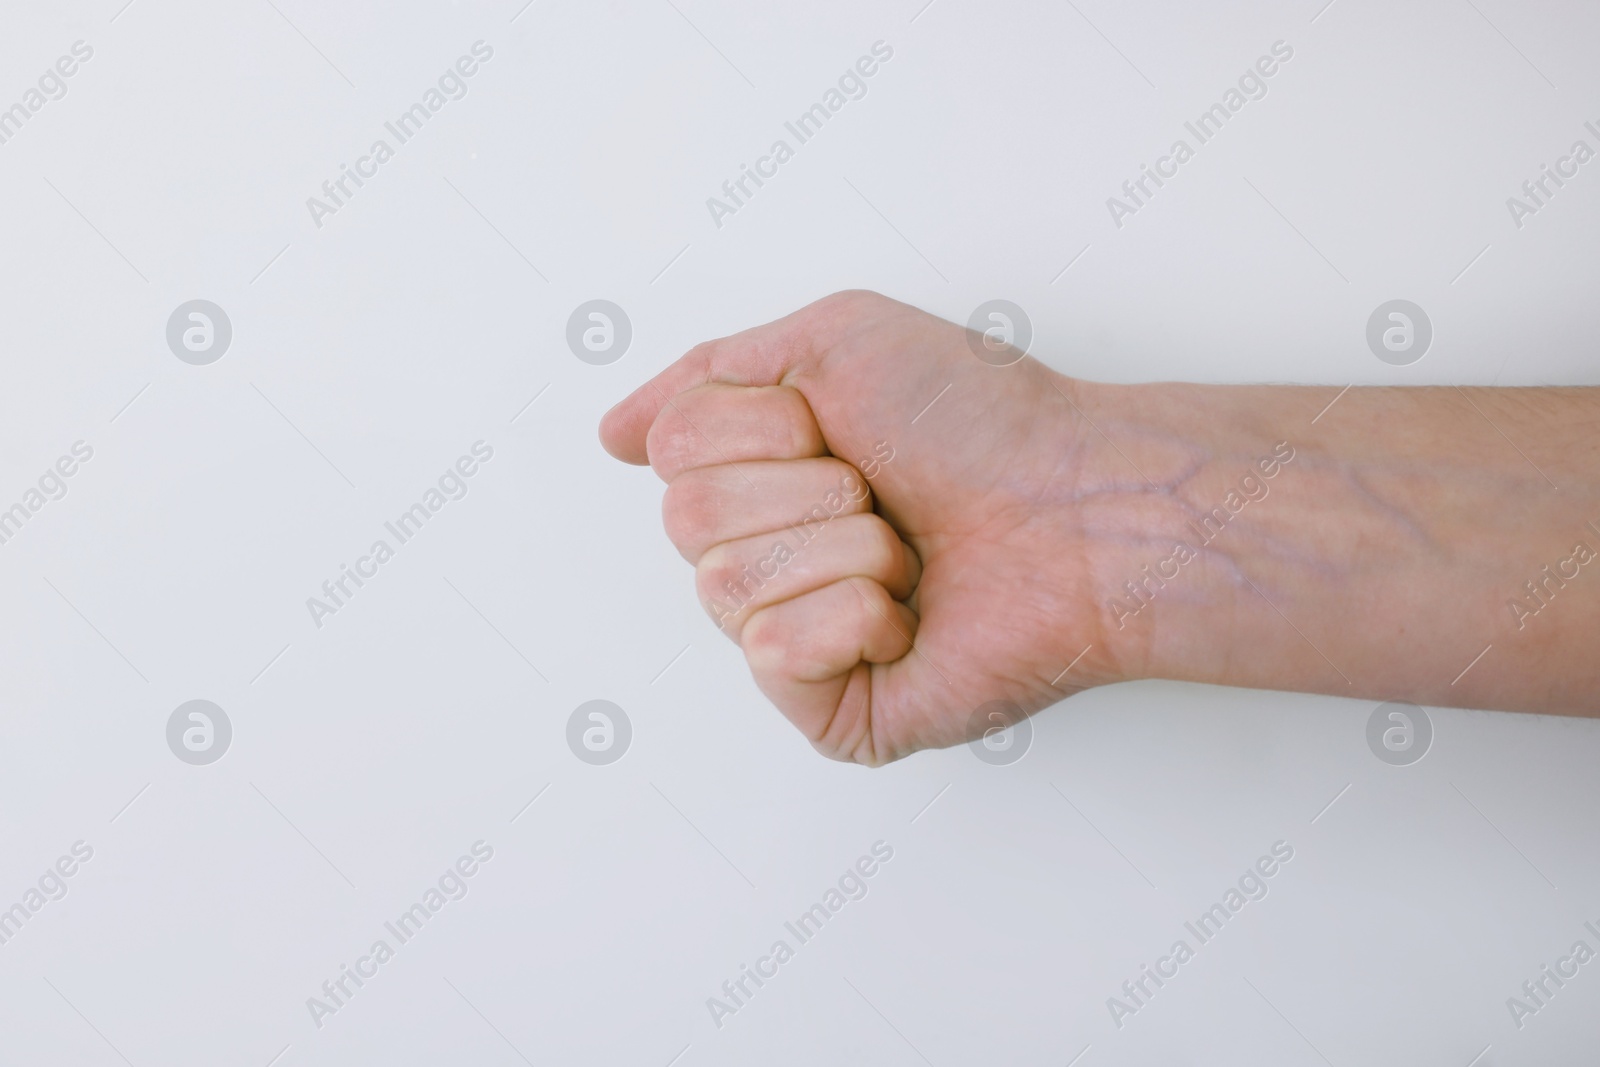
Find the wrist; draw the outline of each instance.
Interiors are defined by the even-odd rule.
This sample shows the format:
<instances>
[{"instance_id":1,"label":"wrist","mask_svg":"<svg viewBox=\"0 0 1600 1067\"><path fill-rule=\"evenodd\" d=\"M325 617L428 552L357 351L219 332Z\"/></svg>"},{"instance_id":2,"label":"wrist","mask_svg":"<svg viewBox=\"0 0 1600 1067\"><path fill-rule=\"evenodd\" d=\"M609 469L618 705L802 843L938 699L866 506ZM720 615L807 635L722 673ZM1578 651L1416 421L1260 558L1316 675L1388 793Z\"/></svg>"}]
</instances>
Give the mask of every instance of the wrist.
<instances>
[{"instance_id":1,"label":"wrist","mask_svg":"<svg viewBox=\"0 0 1600 1067\"><path fill-rule=\"evenodd\" d=\"M1297 661L1300 654L1283 638L1286 630L1261 587L1260 563L1302 552L1285 511L1288 491L1306 465L1301 447L1272 422L1270 412L1229 387L1162 384L1128 386L1075 382L1071 398L1082 432L1079 523L1086 536L1100 632L1122 678L1158 678L1226 684L1261 684L1274 662Z\"/></svg>"}]
</instances>

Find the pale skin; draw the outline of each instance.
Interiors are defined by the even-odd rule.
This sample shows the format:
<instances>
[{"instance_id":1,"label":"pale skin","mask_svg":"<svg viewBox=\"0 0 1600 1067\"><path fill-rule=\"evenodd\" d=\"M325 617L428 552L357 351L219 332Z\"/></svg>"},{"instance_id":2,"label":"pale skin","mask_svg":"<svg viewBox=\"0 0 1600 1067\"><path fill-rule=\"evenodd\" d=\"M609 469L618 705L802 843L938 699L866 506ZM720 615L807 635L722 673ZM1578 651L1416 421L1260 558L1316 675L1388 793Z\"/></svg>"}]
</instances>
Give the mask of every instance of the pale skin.
<instances>
[{"instance_id":1,"label":"pale skin","mask_svg":"<svg viewBox=\"0 0 1600 1067\"><path fill-rule=\"evenodd\" d=\"M1005 367L977 358L963 328L874 293L846 291L780 320L698 346L612 409L601 423L603 445L622 461L650 464L665 483L665 532L692 565L701 604L742 649L758 686L823 755L873 766L981 733L979 709L1006 700L1029 715L1091 685L1154 678L1541 714L1600 715L1600 388L1311 387L1307 386L1108 385L1069 378L1028 357Z\"/></svg>"}]
</instances>

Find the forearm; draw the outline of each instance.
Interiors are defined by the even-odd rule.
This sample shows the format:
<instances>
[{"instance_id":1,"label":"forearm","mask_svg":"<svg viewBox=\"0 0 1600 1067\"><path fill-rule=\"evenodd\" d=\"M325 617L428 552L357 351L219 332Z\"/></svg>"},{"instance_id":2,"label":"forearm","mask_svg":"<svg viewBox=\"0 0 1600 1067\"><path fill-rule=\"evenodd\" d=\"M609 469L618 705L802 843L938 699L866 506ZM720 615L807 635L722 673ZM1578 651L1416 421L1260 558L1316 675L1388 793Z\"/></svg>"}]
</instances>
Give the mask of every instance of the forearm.
<instances>
[{"instance_id":1,"label":"forearm","mask_svg":"<svg viewBox=\"0 0 1600 1067\"><path fill-rule=\"evenodd\" d=\"M1137 472L1150 537L1126 537L1103 570L1107 639L1125 649L1141 674L1234 685L1562 714L1600 713L1600 389L1351 388L1332 405L1338 388L1156 385L1122 387L1074 383L1080 412Z\"/></svg>"}]
</instances>

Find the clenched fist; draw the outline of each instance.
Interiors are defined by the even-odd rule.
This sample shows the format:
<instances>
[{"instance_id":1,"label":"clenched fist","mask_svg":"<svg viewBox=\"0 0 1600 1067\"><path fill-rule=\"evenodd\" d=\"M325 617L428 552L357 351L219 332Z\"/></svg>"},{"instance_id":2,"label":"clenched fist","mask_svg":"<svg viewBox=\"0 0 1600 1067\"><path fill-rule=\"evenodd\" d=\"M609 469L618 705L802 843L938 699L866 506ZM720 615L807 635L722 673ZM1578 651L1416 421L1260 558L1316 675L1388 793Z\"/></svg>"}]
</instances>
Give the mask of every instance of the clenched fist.
<instances>
[{"instance_id":1,"label":"clenched fist","mask_svg":"<svg viewBox=\"0 0 1600 1067\"><path fill-rule=\"evenodd\" d=\"M1502 601L1537 564L1539 532L1582 522L1580 499L1600 489L1588 442L1543 462L1575 490L1564 501L1467 417L1454 389L1354 389L1323 417L1316 415L1339 390L1313 387L1105 386L1064 377L1032 359L980 360L967 330L871 292L841 292L778 321L696 347L609 411L600 428L605 448L623 461L649 464L665 482L665 532L695 569L698 597L718 627L741 646L759 687L823 754L871 765L981 734L996 700L1030 714L1086 686L1149 676L1519 710L1593 712L1600 681L1593 659L1572 654L1600 618L1600 576L1572 598L1570 617L1528 637L1510 632ZM1532 402L1542 425L1594 426L1600 409L1595 390L1476 390L1508 434ZM1499 655L1456 683L1450 678L1490 641ZM1484 526L1485 513L1515 518Z\"/></svg>"},{"instance_id":2,"label":"clenched fist","mask_svg":"<svg viewBox=\"0 0 1600 1067\"><path fill-rule=\"evenodd\" d=\"M741 645L759 686L822 753L875 766L921 748L963 742L978 706L1003 698L1030 712L1107 675L1111 659L1090 653L1057 688L1051 683L1081 650L1100 641L1096 610L1057 505L1074 485L1078 435L1065 380L1032 359L1001 368L976 359L961 328L875 294L854 291L829 297L777 322L698 346L607 414L601 436L611 454L633 463L648 462L667 484L663 510L667 534L696 571L698 597L722 631Z\"/></svg>"}]
</instances>

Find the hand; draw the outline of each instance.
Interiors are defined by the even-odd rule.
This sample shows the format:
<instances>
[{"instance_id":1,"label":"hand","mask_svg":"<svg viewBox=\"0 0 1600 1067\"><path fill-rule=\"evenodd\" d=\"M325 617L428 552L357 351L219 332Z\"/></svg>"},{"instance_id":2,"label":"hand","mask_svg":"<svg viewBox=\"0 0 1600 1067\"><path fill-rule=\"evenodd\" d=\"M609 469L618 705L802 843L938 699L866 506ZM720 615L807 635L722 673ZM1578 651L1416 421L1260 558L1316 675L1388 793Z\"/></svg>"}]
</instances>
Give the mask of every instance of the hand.
<instances>
[{"instance_id":1,"label":"hand","mask_svg":"<svg viewBox=\"0 0 1600 1067\"><path fill-rule=\"evenodd\" d=\"M1083 687L1126 676L1104 630L1089 538L1080 532L1100 512L1080 502L1081 472L1104 465L1099 438L1082 433L1072 398L1076 384L1029 358L1002 368L978 359L963 328L875 294L849 291L831 296L776 322L698 346L605 415L600 434L609 453L631 463L649 463L668 485L663 507L667 535L695 567L699 598L726 634L741 644L758 685L820 752L837 759L879 765L922 748L961 743L994 722L978 717L979 706L1000 699L1029 714ZM1063 670L1086 648L1091 650L1063 677Z\"/></svg>"}]
</instances>

